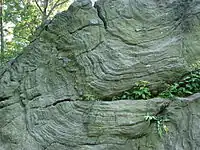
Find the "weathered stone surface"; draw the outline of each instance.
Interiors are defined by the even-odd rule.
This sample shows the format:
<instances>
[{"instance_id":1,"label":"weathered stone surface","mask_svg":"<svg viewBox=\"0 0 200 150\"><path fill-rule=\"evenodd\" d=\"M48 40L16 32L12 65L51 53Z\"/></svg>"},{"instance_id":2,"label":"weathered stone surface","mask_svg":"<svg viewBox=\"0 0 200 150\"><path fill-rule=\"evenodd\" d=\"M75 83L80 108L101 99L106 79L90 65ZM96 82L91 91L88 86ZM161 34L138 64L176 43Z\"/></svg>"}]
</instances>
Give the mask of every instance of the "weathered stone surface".
<instances>
[{"instance_id":1,"label":"weathered stone surface","mask_svg":"<svg viewBox=\"0 0 200 150\"><path fill-rule=\"evenodd\" d=\"M93 6L89 0L78 0L68 10L57 15L48 24L41 26L36 33L36 37L19 57L12 61L0 71L0 150L53 150L58 149L65 150L100 150L106 149L119 150L123 149L130 150L138 149L143 150L195 150L199 148L199 131L200 113L199 109L200 93L188 98L170 102L170 106L163 113L169 117L171 122L167 123L170 132L162 139L158 136L154 123L144 121L145 113L155 114L166 100L160 99L154 99L146 101L112 101L108 102L96 101L85 102L79 101L80 97L86 94L96 95L103 98L131 88L137 80L148 80L157 88L167 81L173 81L186 72L190 70L190 65L200 57L200 28L199 24L200 10L200 1L178 0L165 1L145 0L100 0Z\"/></svg>"},{"instance_id":2,"label":"weathered stone surface","mask_svg":"<svg viewBox=\"0 0 200 150\"><path fill-rule=\"evenodd\" d=\"M199 1L192 1L194 2L180 0L166 1L156 1L152 0L148 1L134 0L129 1L125 0L115 0L117 1L104 0L98 1L93 8L89 0L80 0L70 7L68 11L60 14L55 17L50 24L48 24L40 34L39 38L31 44L29 49L31 49L29 53L32 57L33 50L37 52L41 56L35 56L38 62L32 64L42 65L41 69L45 68L44 72L49 71L48 67L52 67L54 63L56 66L56 70L60 72L60 76L64 76L65 83L71 82L73 77L73 84L71 84L70 91L73 95L90 94L97 94L101 96L106 96L131 88L136 81L141 80L149 80L155 87L159 86L163 86L163 83L173 81L186 72L190 70L190 65L199 59L200 54L198 42L200 38L199 16ZM52 70L56 73L55 69Z\"/></svg>"},{"instance_id":3,"label":"weathered stone surface","mask_svg":"<svg viewBox=\"0 0 200 150\"><path fill-rule=\"evenodd\" d=\"M0 109L1 113L1 123L0 127L1 129L0 150L19 150L24 149L29 150L44 150L42 149L51 150L59 149L68 150L108 150L106 149L119 150L123 149L130 150L172 150L195 150L200 147L199 142L200 128L199 124L200 120L200 94L196 94L188 98L182 99L172 102L158 98L144 101L135 101L127 100L107 102L103 101L72 101L59 103L45 107L41 107L21 106L17 103ZM166 115L170 120L166 124L170 131L162 138L159 137L157 131L156 124L143 120L147 113L154 115L158 112L160 107L167 102L171 103L162 115Z\"/></svg>"}]
</instances>

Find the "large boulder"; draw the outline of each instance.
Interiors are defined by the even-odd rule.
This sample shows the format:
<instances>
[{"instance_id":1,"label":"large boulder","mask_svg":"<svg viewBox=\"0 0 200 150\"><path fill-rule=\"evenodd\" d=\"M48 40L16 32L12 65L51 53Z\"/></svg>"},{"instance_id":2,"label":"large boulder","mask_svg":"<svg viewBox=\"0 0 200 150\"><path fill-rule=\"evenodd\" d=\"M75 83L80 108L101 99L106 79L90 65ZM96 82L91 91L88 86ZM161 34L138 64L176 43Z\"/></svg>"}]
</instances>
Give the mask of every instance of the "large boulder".
<instances>
[{"instance_id":1,"label":"large boulder","mask_svg":"<svg viewBox=\"0 0 200 150\"><path fill-rule=\"evenodd\" d=\"M171 149L178 150L199 149L199 105L200 95L197 94L185 99L178 99L176 103L157 98L146 101L117 101L111 102L93 101L87 102L79 101L83 96L88 94L103 99L130 88L139 80L145 80L150 81L154 89L159 89L167 82L175 81L183 74L190 71L190 65L200 58L200 23L200 0L164 0L160 1L152 0L100 0L93 5L89 0L77 0L68 10L57 15L50 21L39 28L36 33L34 39L21 55L7 64L4 69L0 70L0 150L53 150L57 149L76 150L124 149L159 150ZM143 121L148 112L153 116L166 116L171 120L167 124L170 132L163 138L158 136L154 121ZM159 111L167 101L168 105L163 111Z\"/></svg>"}]
</instances>

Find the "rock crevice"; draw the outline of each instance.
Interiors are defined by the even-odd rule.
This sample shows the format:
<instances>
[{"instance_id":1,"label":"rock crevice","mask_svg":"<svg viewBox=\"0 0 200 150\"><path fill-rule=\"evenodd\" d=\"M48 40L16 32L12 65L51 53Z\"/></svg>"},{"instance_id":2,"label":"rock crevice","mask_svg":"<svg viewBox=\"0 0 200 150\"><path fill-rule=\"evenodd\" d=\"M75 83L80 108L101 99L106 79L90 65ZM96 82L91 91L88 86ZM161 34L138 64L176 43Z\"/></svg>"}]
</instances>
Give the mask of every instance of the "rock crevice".
<instances>
[{"instance_id":1,"label":"rock crevice","mask_svg":"<svg viewBox=\"0 0 200 150\"><path fill-rule=\"evenodd\" d=\"M200 25L200 15L199 10L200 4L198 0L189 1L183 0L160 1L150 0L100 0L93 6L89 0L78 0L72 4L68 10L58 14L48 23L46 29L43 24L36 32L36 37L24 51L21 55L6 65L0 71L0 150L19 150L23 149L30 150L53 150L57 149L64 150L105 150L109 149L116 150L147 150L196 150L200 147L199 142L200 131L199 127L200 117L199 113L200 93L184 98L177 98L173 101L160 98L155 98L150 100L88 101L80 101L81 98L88 95L102 99L115 95L132 87L138 80L145 80L150 82L153 89L158 91L164 89L164 83L168 83L178 80L182 75L191 70L191 66L195 61L200 59ZM164 122L169 131L161 138L158 133L157 121L144 121L148 114L152 117L163 119L165 115L170 121Z\"/></svg>"}]
</instances>

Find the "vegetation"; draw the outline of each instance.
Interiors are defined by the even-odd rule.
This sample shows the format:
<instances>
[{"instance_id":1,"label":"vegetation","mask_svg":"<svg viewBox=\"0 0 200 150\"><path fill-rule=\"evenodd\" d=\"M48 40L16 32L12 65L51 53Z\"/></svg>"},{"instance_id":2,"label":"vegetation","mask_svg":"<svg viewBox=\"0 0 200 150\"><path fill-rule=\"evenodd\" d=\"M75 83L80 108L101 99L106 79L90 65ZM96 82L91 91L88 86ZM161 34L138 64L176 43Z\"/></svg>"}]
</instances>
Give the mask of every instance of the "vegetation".
<instances>
[{"instance_id":1,"label":"vegetation","mask_svg":"<svg viewBox=\"0 0 200 150\"><path fill-rule=\"evenodd\" d=\"M97 100L99 99L95 96L91 94L86 94L82 96L81 99L81 100L86 101L92 101Z\"/></svg>"},{"instance_id":2,"label":"vegetation","mask_svg":"<svg viewBox=\"0 0 200 150\"><path fill-rule=\"evenodd\" d=\"M188 73L182 77L180 81L177 82L170 85L168 85L167 89L158 95L159 97L168 98L173 98L176 96L181 97L185 97L195 93L200 92L200 61L197 61L197 63L193 64L194 71ZM153 94L151 92L148 86L150 82L146 81L138 81L133 88L129 90L123 92L118 96L113 97L113 100L122 99L147 99L151 98Z\"/></svg>"},{"instance_id":3,"label":"vegetation","mask_svg":"<svg viewBox=\"0 0 200 150\"><path fill-rule=\"evenodd\" d=\"M147 81L140 81L136 82L133 88L129 90L122 92L119 96L113 97L113 100L120 99L149 99L151 97L151 93L150 90L148 86L149 82Z\"/></svg>"},{"instance_id":4,"label":"vegetation","mask_svg":"<svg viewBox=\"0 0 200 150\"><path fill-rule=\"evenodd\" d=\"M167 126L166 127L165 122L167 122L170 120L165 116L159 116L153 115L149 115L149 113L146 113L148 114L144 117L145 121L149 121L149 123L157 122L156 123L157 131L158 135L162 138L162 136L168 132L169 130Z\"/></svg>"},{"instance_id":5,"label":"vegetation","mask_svg":"<svg viewBox=\"0 0 200 150\"><path fill-rule=\"evenodd\" d=\"M6 61L16 56L21 53L24 47L28 45L32 38L37 26L43 23L49 19L58 12L69 6L68 2L71 0L4 0L0 0L0 19L1 41L1 60ZM193 71L182 78L180 81L168 86L166 90L158 95L165 98L172 98L176 96L184 97L200 91L200 61L198 61L191 66L197 71ZM123 99L148 99L152 97L152 94L149 88L149 82L145 81L137 81L131 89L123 92L117 96L113 97L112 100ZM82 100L96 100L95 96L91 95L83 96Z\"/></svg>"},{"instance_id":6,"label":"vegetation","mask_svg":"<svg viewBox=\"0 0 200 150\"><path fill-rule=\"evenodd\" d=\"M194 71L188 74L180 80L180 81L169 86L168 87L165 91L160 94L161 97L168 98L173 98L175 96L183 97L188 96L194 93L196 93L200 91L200 70L195 70L197 71Z\"/></svg>"},{"instance_id":7,"label":"vegetation","mask_svg":"<svg viewBox=\"0 0 200 150\"><path fill-rule=\"evenodd\" d=\"M193 64L191 66L193 70L196 70L200 69L200 60L198 61L197 61Z\"/></svg>"},{"instance_id":8,"label":"vegetation","mask_svg":"<svg viewBox=\"0 0 200 150\"><path fill-rule=\"evenodd\" d=\"M173 98L177 96L180 97L185 97L191 95L195 93L200 92L200 69L191 72L183 76L181 80L178 82L168 85L167 89L162 92L158 95L159 97L168 98ZM147 100L145 99L153 98L153 94L152 94L150 89L149 86L150 83L147 81L143 81L139 80L141 81L136 82L134 86L131 89L124 91L118 95L111 98L106 98L102 100L132 100L137 100L142 99ZM99 98L93 95L87 94L83 96L82 96L81 100L87 101L90 100L100 100Z\"/></svg>"},{"instance_id":9,"label":"vegetation","mask_svg":"<svg viewBox=\"0 0 200 150\"><path fill-rule=\"evenodd\" d=\"M43 23L49 19L58 12L63 10L67 8L70 0L4 0L0 0L0 6L2 6L0 10L0 19L1 41L1 62L7 61L8 60L16 56L21 52L22 52L23 48L28 45L31 40L34 33L34 32L39 25Z\"/></svg>"}]
</instances>

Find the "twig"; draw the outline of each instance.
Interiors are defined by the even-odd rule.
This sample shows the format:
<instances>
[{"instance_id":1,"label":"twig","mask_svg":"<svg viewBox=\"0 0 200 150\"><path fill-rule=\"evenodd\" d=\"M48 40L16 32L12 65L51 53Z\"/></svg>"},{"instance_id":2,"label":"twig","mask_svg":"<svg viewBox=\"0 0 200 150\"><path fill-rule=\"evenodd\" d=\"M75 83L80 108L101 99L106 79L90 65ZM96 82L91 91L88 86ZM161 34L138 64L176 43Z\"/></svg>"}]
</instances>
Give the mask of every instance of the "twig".
<instances>
[{"instance_id":1,"label":"twig","mask_svg":"<svg viewBox=\"0 0 200 150\"><path fill-rule=\"evenodd\" d=\"M57 0L57 1L54 5L50 10L47 16L47 18L48 18L54 9L59 6L69 1L70 0L66 0L64 1L59 3L60 0Z\"/></svg>"},{"instance_id":2,"label":"twig","mask_svg":"<svg viewBox=\"0 0 200 150\"><path fill-rule=\"evenodd\" d=\"M43 12L37 1L38 0L34 0L38 8L43 15Z\"/></svg>"}]
</instances>

